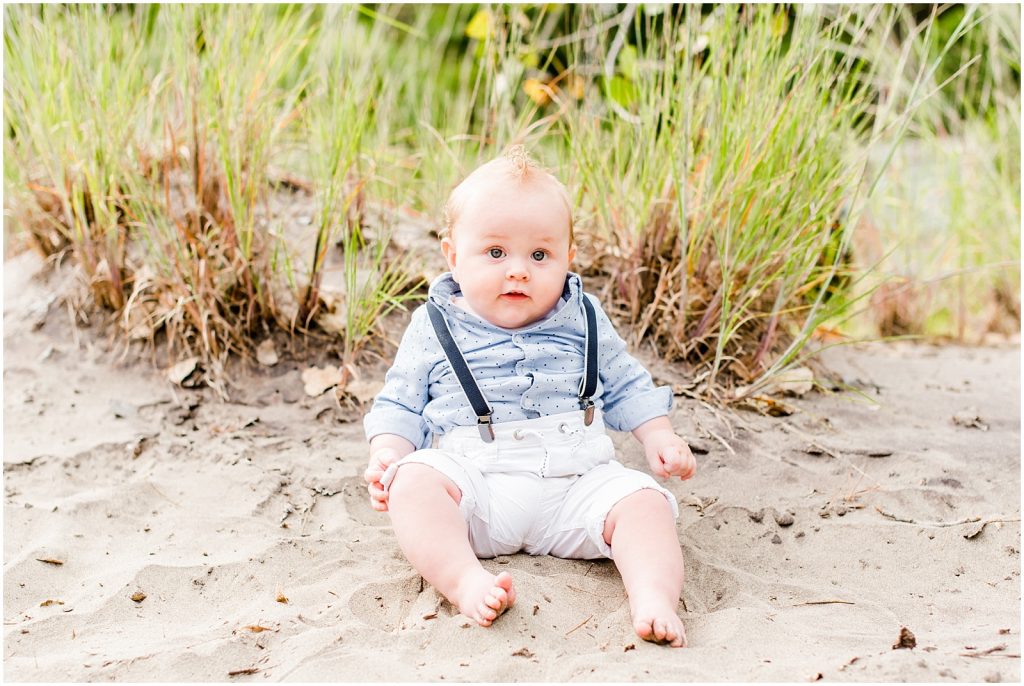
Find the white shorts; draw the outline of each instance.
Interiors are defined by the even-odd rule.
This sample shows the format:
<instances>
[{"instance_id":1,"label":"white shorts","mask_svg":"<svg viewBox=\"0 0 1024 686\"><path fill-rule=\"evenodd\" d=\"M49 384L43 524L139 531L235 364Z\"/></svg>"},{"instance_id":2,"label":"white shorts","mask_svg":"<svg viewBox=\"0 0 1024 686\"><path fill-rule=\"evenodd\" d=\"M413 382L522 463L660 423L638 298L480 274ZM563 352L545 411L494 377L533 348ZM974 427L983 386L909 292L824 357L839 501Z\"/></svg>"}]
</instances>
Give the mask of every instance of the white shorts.
<instances>
[{"instance_id":1,"label":"white shorts","mask_svg":"<svg viewBox=\"0 0 1024 686\"><path fill-rule=\"evenodd\" d=\"M582 411L493 425L496 440L485 444L475 426L459 427L441 437L438 448L415 451L387 469L380 482L387 491L401 465L416 463L430 466L451 480L461 490L460 510L468 526L470 543L478 557L487 558L519 552L577 559L612 558L611 549L602 536L607 516L620 500L645 487L663 493L675 517L679 515L675 497L649 475L623 466L614 459L614 447L598 411L589 427L584 425Z\"/></svg>"}]
</instances>

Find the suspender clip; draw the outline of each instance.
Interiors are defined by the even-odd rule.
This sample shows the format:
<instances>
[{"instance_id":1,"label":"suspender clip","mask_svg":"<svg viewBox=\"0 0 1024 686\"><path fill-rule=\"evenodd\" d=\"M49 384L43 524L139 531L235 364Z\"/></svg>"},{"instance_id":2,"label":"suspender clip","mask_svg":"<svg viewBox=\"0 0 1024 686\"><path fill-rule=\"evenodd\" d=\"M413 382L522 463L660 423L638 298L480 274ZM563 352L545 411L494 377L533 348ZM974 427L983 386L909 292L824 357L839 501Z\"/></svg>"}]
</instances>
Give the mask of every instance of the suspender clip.
<instances>
[{"instance_id":1,"label":"suspender clip","mask_svg":"<svg viewBox=\"0 0 1024 686\"><path fill-rule=\"evenodd\" d=\"M585 426L590 426L593 422L595 411L595 403L589 398L581 398L580 401L581 408L584 412L584 422Z\"/></svg>"},{"instance_id":2,"label":"suspender clip","mask_svg":"<svg viewBox=\"0 0 1024 686\"><path fill-rule=\"evenodd\" d=\"M493 442L495 438L495 435L492 427L490 415L486 415L478 416L478 429L482 440L487 443Z\"/></svg>"}]
</instances>

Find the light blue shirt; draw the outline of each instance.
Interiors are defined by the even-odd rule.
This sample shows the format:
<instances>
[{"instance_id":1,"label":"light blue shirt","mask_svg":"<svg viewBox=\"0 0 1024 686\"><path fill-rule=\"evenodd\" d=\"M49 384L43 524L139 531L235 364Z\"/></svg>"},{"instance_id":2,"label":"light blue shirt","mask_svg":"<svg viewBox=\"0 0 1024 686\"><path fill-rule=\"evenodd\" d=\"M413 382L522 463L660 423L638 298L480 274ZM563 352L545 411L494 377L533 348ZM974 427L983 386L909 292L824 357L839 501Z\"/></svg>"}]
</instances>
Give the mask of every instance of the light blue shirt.
<instances>
[{"instance_id":1,"label":"light blue shirt","mask_svg":"<svg viewBox=\"0 0 1024 686\"><path fill-rule=\"evenodd\" d=\"M579 389L584 367L585 317L581 297L589 297L597 313L599 379L594 400L608 428L629 432L650 419L666 415L673 405L670 387L656 387L648 371L629 352L594 296L583 294L581 278L570 272L560 301L545 318L521 329L503 329L459 308L452 300L462 292L449 271L437 278L430 286L428 298L443 312L452 334L493 413L492 421L499 423L579 410ZM368 439L384 433L402 436L419 449L430 447L433 434L443 435L454 427L476 425L477 419L435 335L425 305L415 310L381 390L363 424Z\"/></svg>"}]
</instances>

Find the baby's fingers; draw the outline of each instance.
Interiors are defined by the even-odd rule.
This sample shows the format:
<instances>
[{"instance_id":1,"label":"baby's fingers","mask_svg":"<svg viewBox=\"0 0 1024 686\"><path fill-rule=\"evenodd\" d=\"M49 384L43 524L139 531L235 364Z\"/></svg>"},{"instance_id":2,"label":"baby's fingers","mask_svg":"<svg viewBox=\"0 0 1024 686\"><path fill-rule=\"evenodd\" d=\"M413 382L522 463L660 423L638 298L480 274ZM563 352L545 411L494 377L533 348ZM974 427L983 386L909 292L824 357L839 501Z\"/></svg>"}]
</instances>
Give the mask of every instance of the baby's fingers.
<instances>
[{"instance_id":1,"label":"baby's fingers","mask_svg":"<svg viewBox=\"0 0 1024 686\"><path fill-rule=\"evenodd\" d=\"M660 456L664 464L665 471L670 475L674 476L678 476L685 479L692 475L692 471L695 466L692 455L676 446L669 446L661 451Z\"/></svg>"},{"instance_id":2,"label":"baby's fingers","mask_svg":"<svg viewBox=\"0 0 1024 686\"><path fill-rule=\"evenodd\" d=\"M696 468L696 463L695 459L691 453L680 451L673 461L671 467L667 466L668 470L672 475L677 476L683 480L691 478L695 472Z\"/></svg>"},{"instance_id":3,"label":"baby's fingers","mask_svg":"<svg viewBox=\"0 0 1024 686\"><path fill-rule=\"evenodd\" d=\"M371 506L374 510L381 511L387 511L388 492L384 490L383 486L379 482L368 485L368 489L371 502Z\"/></svg>"},{"instance_id":4,"label":"baby's fingers","mask_svg":"<svg viewBox=\"0 0 1024 686\"><path fill-rule=\"evenodd\" d=\"M384 473L384 470L378 467L372 465L366 469L363 476L364 480L367 484L379 483Z\"/></svg>"},{"instance_id":5,"label":"baby's fingers","mask_svg":"<svg viewBox=\"0 0 1024 686\"><path fill-rule=\"evenodd\" d=\"M671 475L666 470L663 458L659 452L653 458L649 458L649 464L654 475L660 478L667 478Z\"/></svg>"}]
</instances>

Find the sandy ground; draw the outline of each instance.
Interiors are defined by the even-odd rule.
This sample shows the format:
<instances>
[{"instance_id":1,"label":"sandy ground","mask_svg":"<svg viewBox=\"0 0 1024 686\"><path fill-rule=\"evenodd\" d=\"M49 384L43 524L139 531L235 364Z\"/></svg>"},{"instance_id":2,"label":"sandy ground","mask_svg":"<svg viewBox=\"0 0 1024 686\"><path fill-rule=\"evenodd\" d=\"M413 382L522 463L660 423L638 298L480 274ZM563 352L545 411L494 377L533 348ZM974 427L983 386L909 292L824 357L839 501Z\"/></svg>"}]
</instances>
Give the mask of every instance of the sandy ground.
<instances>
[{"instance_id":1,"label":"sandy ground","mask_svg":"<svg viewBox=\"0 0 1024 686\"><path fill-rule=\"evenodd\" d=\"M385 516L370 510L360 476L367 458L360 424L339 415L332 399L305 396L297 363L254 370L225 404L206 391L176 388L145 365L118 363L88 331L74 333L63 310L46 305L57 284L41 282L36 259L23 254L4 265L4 678L21 681L721 681L1020 681L1020 352L1017 346L977 349L899 345L846 348L825 355L828 366L857 392L819 394L788 400L798 411L787 418L768 418L747 411L720 415L683 397L671 419L700 451L697 478L668 484L682 506L678 529L688 569L682 605L691 647L674 651L635 639L622 586L613 564L512 555L483 563L514 575L520 601L490 630L473 626L423 582L402 557ZM641 466L639 446L626 436L618 437L624 463ZM894 648L904 626L915 638L916 648Z\"/></svg>"}]
</instances>

